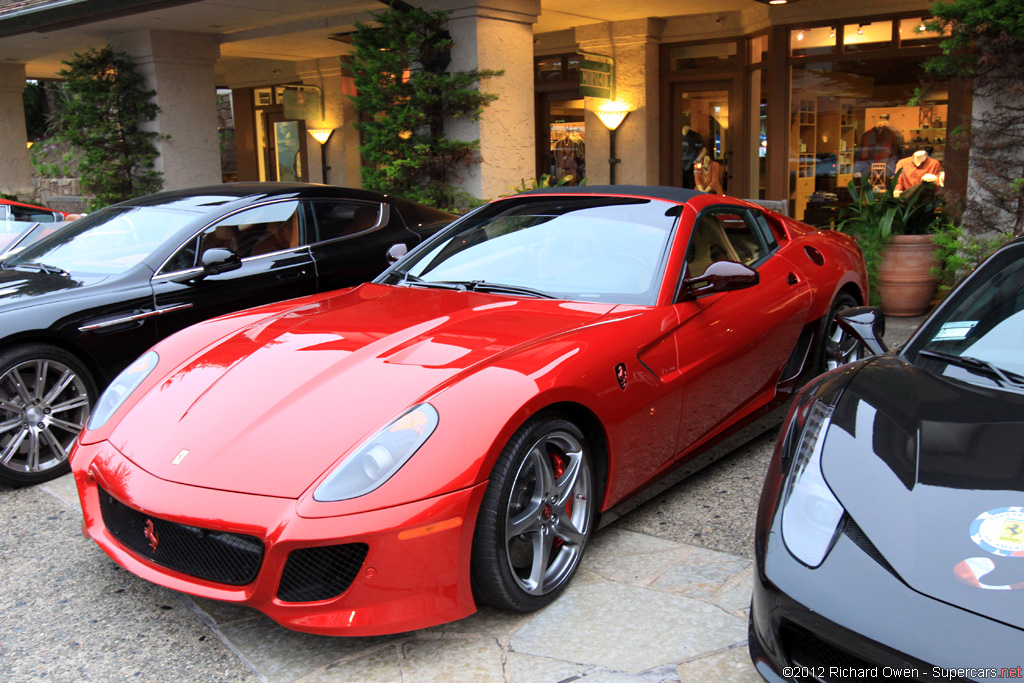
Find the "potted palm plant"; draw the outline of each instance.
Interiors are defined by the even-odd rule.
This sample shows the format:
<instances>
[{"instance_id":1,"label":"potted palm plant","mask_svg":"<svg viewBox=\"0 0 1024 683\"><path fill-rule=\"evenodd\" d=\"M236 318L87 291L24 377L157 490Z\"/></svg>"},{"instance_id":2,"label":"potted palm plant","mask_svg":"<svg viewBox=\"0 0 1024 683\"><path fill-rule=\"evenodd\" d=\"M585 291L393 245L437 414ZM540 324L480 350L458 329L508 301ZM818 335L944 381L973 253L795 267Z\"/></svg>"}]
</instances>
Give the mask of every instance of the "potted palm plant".
<instances>
[{"instance_id":1,"label":"potted palm plant","mask_svg":"<svg viewBox=\"0 0 1024 683\"><path fill-rule=\"evenodd\" d=\"M873 188L866 177L851 180L848 187L853 204L845 207L835 229L849 233L856 238L864 254L873 300L877 297L885 314L895 316L918 316L928 311L937 283L931 271L937 265L931 233L943 201L932 182L923 182L899 195L895 190L899 172L880 189Z\"/></svg>"}]
</instances>

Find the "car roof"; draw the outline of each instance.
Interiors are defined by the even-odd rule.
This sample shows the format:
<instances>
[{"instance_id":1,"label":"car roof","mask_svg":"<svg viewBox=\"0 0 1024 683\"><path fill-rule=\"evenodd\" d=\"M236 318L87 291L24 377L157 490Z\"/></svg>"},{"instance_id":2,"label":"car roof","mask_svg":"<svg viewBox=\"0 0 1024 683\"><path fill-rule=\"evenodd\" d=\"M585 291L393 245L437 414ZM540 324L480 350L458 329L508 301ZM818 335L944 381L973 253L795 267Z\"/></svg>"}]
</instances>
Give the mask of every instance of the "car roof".
<instances>
[{"instance_id":1,"label":"car roof","mask_svg":"<svg viewBox=\"0 0 1024 683\"><path fill-rule=\"evenodd\" d=\"M696 190L665 186L613 185L590 185L586 186L568 186L541 188L514 196L542 194L610 195L625 196L633 196L665 200L683 204L698 196L707 194Z\"/></svg>"},{"instance_id":2,"label":"car roof","mask_svg":"<svg viewBox=\"0 0 1024 683\"><path fill-rule=\"evenodd\" d=\"M307 183L257 182L242 182L211 185L187 188L162 192L128 200L116 206L149 207L161 206L170 208L203 212L207 212L214 208L245 198L270 198L279 196L302 197L324 197L343 198L379 202L385 201L387 196L379 193L356 189Z\"/></svg>"}]
</instances>

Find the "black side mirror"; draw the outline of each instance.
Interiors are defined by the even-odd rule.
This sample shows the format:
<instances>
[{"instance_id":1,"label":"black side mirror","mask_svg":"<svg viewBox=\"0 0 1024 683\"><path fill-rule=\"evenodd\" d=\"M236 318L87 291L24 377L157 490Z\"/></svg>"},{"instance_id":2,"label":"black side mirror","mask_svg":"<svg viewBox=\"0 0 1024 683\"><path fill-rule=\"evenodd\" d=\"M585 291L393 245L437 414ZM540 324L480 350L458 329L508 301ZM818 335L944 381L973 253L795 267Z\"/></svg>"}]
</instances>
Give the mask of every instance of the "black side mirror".
<instances>
[{"instance_id":1,"label":"black side mirror","mask_svg":"<svg viewBox=\"0 0 1024 683\"><path fill-rule=\"evenodd\" d=\"M397 243L390 246L385 254L389 265L396 263L398 261L408 253L408 248L406 244L402 243Z\"/></svg>"},{"instance_id":2,"label":"black side mirror","mask_svg":"<svg viewBox=\"0 0 1024 683\"><path fill-rule=\"evenodd\" d=\"M202 256L202 264L204 276L212 275L232 271L241 268L242 264L238 255L228 249L220 248L212 248L205 251Z\"/></svg>"},{"instance_id":3,"label":"black side mirror","mask_svg":"<svg viewBox=\"0 0 1024 683\"><path fill-rule=\"evenodd\" d=\"M201 259L202 271L198 273L188 272L172 281L187 284L197 284L208 276L231 271L241 268L242 264L238 255L228 249L220 248L211 248L204 252Z\"/></svg>"},{"instance_id":4,"label":"black side mirror","mask_svg":"<svg viewBox=\"0 0 1024 683\"><path fill-rule=\"evenodd\" d=\"M837 316L837 322L841 328L852 335L873 354L881 354L889 351L882 338L885 331L885 318L880 309L872 307L856 307L843 310Z\"/></svg>"},{"instance_id":5,"label":"black side mirror","mask_svg":"<svg viewBox=\"0 0 1024 683\"><path fill-rule=\"evenodd\" d=\"M716 261L708 266L704 273L699 276L685 279L682 284L679 300L689 300L715 293L739 290L754 286L759 283L759 273L745 265L734 261Z\"/></svg>"}]
</instances>

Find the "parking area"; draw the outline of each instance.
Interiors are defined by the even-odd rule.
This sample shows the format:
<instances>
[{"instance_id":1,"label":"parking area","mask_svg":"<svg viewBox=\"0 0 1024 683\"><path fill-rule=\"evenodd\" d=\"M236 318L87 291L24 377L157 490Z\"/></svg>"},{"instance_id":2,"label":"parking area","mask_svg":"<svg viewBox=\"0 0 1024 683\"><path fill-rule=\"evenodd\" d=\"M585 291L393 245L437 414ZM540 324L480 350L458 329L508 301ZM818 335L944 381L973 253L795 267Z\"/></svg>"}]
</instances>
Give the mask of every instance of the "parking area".
<instances>
[{"instance_id":1,"label":"parking area","mask_svg":"<svg viewBox=\"0 0 1024 683\"><path fill-rule=\"evenodd\" d=\"M524 616L487 610L455 623L411 633L371 638L336 638L301 634L281 628L254 610L192 598L150 584L119 568L81 534L79 505L69 476L35 488L14 489L0 485L0 627L0 681L166 681L371 682L470 681L628 683L671 681L760 681L746 653L746 626L753 557L752 538L756 505L776 434L774 429L744 445L696 475L662 493L594 535L580 573L562 598L543 611ZM888 320L888 342L901 344L921 319Z\"/></svg>"}]
</instances>

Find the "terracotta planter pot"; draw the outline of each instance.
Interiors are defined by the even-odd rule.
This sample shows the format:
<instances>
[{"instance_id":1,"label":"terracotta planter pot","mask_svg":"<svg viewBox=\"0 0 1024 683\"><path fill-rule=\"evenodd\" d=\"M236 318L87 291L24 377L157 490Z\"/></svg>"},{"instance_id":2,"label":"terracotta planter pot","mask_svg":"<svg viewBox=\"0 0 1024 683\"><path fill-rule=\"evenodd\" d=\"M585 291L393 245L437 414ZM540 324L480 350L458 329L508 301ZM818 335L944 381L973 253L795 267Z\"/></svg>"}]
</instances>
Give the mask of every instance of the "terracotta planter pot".
<instances>
[{"instance_id":1,"label":"terracotta planter pot","mask_svg":"<svg viewBox=\"0 0 1024 683\"><path fill-rule=\"evenodd\" d=\"M878 269L878 285L884 314L899 317L911 317L924 314L928 309L937 285L937 279L930 274L932 267L938 265L931 235L894 235L884 251Z\"/></svg>"}]
</instances>

